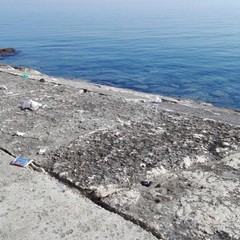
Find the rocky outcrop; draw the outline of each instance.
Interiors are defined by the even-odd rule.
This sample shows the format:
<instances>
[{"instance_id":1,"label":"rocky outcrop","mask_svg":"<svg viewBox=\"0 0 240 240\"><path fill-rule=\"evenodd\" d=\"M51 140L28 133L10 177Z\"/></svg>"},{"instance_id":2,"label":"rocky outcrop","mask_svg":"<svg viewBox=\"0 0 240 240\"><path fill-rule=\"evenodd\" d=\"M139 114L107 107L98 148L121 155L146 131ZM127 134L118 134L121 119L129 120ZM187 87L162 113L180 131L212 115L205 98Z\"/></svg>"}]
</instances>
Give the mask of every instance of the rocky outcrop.
<instances>
[{"instance_id":1,"label":"rocky outcrop","mask_svg":"<svg viewBox=\"0 0 240 240\"><path fill-rule=\"evenodd\" d=\"M0 56L6 55L10 55L15 53L17 51L13 48L4 48L0 49Z\"/></svg>"}]
</instances>

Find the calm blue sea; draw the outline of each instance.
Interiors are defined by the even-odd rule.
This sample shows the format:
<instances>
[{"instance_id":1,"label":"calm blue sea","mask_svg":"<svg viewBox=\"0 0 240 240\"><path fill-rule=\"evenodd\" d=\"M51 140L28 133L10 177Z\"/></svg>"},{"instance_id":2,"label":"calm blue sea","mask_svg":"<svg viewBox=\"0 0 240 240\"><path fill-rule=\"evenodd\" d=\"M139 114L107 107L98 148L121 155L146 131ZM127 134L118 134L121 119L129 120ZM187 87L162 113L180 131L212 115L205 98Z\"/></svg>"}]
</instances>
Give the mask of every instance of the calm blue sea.
<instances>
[{"instance_id":1,"label":"calm blue sea","mask_svg":"<svg viewBox=\"0 0 240 240\"><path fill-rule=\"evenodd\" d=\"M39 1L21 0L9 0L4 3L1 2L0 15L0 48L7 47L14 47L19 51L16 56L0 59L0 64L9 64L37 69L49 75L66 77L74 79L86 79L93 82L127 88L152 93L193 99L210 102L217 106L225 106L240 109L240 0L234 0L137 0L45 0Z\"/></svg>"}]
</instances>

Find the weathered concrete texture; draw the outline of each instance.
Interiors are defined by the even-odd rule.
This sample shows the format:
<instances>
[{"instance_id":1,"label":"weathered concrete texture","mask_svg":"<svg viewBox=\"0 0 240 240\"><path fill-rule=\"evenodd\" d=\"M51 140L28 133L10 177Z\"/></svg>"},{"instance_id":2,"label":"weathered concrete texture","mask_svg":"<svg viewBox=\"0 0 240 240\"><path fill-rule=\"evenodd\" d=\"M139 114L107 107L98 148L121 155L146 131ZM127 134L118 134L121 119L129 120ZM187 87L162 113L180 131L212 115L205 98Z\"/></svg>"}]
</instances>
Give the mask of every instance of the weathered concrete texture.
<instances>
[{"instance_id":1,"label":"weathered concrete texture","mask_svg":"<svg viewBox=\"0 0 240 240\"><path fill-rule=\"evenodd\" d=\"M90 84L86 82L76 82L50 78L37 72L24 69L16 69L4 66L0 70L0 85L6 86L7 90L1 90L0 116L1 126L0 148L14 155L22 155L34 158L34 162L62 180L70 183L99 204L120 214L145 228L163 239L239 239L240 233L239 201L238 197L240 189L239 180L240 124L240 112L228 109L219 109L207 104L180 100L119 89ZM31 99L40 103L44 106L36 111L23 111L18 108L22 100ZM24 79L20 77L23 71L30 74L30 79ZM44 77L45 81L38 81ZM6 73L10 71L13 75Z\"/></svg>"},{"instance_id":2,"label":"weathered concrete texture","mask_svg":"<svg viewBox=\"0 0 240 240\"><path fill-rule=\"evenodd\" d=\"M128 185L145 179L147 172L157 168L162 168L175 170L183 168L188 168L193 164L199 162L215 161L238 149L240 138L240 129L235 129L229 125L225 124L219 124L215 122L207 120L183 118L179 116L167 115L163 115L159 113L156 117L152 116L152 122L130 122L103 130L95 131L91 133L80 137L66 146L59 148L53 157L51 162L46 161L46 167L50 167L51 171L58 173L68 171L68 177L81 182L83 186L118 184ZM87 176L92 176L90 181Z\"/></svg>"},{"instance_id":3,"label":"weathered concrete texture","mask_svg":"<svg viewBox=\"0 0 240 240\"><path fill-rule=\"evenodd\" d=\"M92 197L105 203L120 212L148 224L149 229L153 229L162 237L168 239L204 239L208 237L214 239L222 239L221 234L235 240L240 234L240 212L234 209L239 209L239 202L240 186L239 181L240 167L239 154L229 158L227 167L224 157L238 148L240 137L240 129L234 129L228 125L197 119L173 118L168 117L161 123L135 123L124 124L113 129L95 132L87 136L78 138L65 147L61 147L54 155L51 162L47 162L46 168L51 172L58 174L62 178L74 183ZM232 169L233 165L238 169Z\"/></svg>"},{"instance_id":4,"label":"weathered concrete texture","mask_svg":"<svg viewBox=\"0 0 240 240\"><path fill-rule=\"evenodd\" d=\"M46 174L41 174L29 169L24 169L9 165L13 158L6 154L0 151L0 239L8 240L17 239L15 240L44 239L67 239L71 240L86 239L130 239L134 240L139 239L157 239L139 227L128 221L124 221L120 216L109 212L96 205L81 195L78 191L74 190L50 177Z\"/></svg>"},{"instance_id":5,"label":"weathered concrete texture","mask_svg":"<svg viewBox=\"0 0 240 240\"><path fill-rule=\"evenodd\" d=\"M236 170L224 165L224 162L218 163L209 163L204 165L200 164L187 170L173 171L159 171L159 176L152 179L152 185L147 188L137 184L128 189L117 192L103 199L105 203L117 208L119 212L123 212L129 214L134 218L138 218L145 222L149 223L151 228L158 230L162 234L163 238L170 239L235 239L239 239L240 233L240 206L239 202L240 190L239 178L240 170L239 164L240 158L240 154L231 157L232 161L238 162L238 169Z\"/></svg>"}]
</instances>

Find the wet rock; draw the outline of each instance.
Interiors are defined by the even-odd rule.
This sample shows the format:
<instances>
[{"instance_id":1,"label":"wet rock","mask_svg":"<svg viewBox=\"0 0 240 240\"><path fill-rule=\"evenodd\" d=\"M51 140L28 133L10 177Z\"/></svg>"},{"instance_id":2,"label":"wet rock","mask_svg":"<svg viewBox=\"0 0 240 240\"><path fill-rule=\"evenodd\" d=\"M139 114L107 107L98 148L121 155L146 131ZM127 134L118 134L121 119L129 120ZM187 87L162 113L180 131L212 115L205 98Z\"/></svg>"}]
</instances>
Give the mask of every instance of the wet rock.
<instances>
[{"instance_id":1,"label":"wet rock","mask_svg":"<svg viewBox=\"0 0 240 240\"><path fill-rule=\"evenodd\" d=\"M10 55L15 53L17 51L13 48L4 48L0 49L0 56L6 55Z\"/></svg>"}]
</instances>

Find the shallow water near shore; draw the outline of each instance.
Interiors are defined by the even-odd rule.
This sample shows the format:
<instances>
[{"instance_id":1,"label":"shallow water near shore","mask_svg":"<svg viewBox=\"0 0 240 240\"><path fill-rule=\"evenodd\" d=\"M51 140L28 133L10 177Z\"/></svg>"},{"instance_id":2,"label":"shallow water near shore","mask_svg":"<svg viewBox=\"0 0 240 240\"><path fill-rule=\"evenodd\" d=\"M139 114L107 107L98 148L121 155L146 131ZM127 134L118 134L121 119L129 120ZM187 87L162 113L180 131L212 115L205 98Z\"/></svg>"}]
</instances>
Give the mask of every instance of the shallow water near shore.
<instances>
[{"instance_id":1,"label":"shallow water near shore","mask_svg":"<svg viewBox=\"0 0 240 240\"><path fill-rule=\"evenodd\" d=\"M191 98L212 103L217 106L225 106L240 109L240 28L240 3L235 0L224 1L190 0L183 0L161 1L151 0L147 2L131 0L122 2L106 0L99 3L93 0L89 1L62 0L61 4L57 1L44 1L37 4L27 0L20 3L10 0L8 4L3 4L0 18L1 36L0 47L13 47L20 51L14 57L0 58L0 64L18 65L37 69L50 75L79 79L87 79L93 82L127 88L146 92L185 98Z\"/></svg>"}]
</instances>

